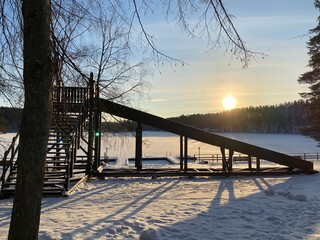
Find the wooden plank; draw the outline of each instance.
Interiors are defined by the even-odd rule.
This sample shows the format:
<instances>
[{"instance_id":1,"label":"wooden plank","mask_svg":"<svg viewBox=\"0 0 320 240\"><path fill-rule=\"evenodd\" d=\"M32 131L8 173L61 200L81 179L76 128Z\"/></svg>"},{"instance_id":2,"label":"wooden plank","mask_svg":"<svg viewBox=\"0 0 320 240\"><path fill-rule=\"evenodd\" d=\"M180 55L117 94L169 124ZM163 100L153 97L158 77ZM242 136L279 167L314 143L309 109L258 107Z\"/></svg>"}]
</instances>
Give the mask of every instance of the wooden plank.
<instances>
[{"instance_id":1,"label":"wooden plank","mask_svg":"<svg viewBox=\"0 0 320 240\"><path fill-rule=\"evenodd\" d=\"M183 144L183 136L180 135L180 170L183 170L183 149L184 151Z\"/></svg>"},{"instance_id":2,"label":"wooden plank","mask_svg":"<svg viewBox=\"0 0 320 240\"><path fill-rule=\"evenodd\" d=\"M201 177L210 176L215 176L219 177L224 176L261 176L286 175L299 174L302 172L298 170L291 170L288 168L261 168L260 171L253 170L251 171L247 169L236 169L232 172L223 172L220 168L220 171L213 171L209 169L209 171L199 171L199 169L190 169L186 172L178 169L174 169L170 168L171 169L162 169L162 171L157 171L154 169L144 169L140 171L124 169L116 171L112 170L108 171L107 169L100 173L96 173L96 177L151 177L156 176L156 177L160 176L164 177L187 176L185 177L192 176L197 176ZM208 170L207 168L203 170Z\"/></svg>"},{"instance_id":3,"label":"wooden plank","mask_svg":"<svg viewBox=\"0 0 320 240\"><path fill-rule=\"evenodd\" d=\"M80 185L88 180L88 176L85 176L79 180L73 187L72 185L72 188L67 191L67 195L71 194L71 193L77 189Z\"/></svg>"},{"instance_id":4,"label":"wooden plank","mask_svg":"<svg viewBox=\"0 0 320 240\"><path fill-rule=\"evenodd\" d=\"M184 140L184 171L187 171L188 167L188 139L185 135Z\"/></svg>"},{"instance_id":5,"label":"wooden plank","mask_svg":"<svg viewBox=\"0 0 320 240\"><path fill-rule=\"evenodd\" d=\"M138 122L138 125L136 129L136 137L135 154L135 167L139 170L143 169L142 168L142 131L141 122Z\"/></svg>"}]
</instances>

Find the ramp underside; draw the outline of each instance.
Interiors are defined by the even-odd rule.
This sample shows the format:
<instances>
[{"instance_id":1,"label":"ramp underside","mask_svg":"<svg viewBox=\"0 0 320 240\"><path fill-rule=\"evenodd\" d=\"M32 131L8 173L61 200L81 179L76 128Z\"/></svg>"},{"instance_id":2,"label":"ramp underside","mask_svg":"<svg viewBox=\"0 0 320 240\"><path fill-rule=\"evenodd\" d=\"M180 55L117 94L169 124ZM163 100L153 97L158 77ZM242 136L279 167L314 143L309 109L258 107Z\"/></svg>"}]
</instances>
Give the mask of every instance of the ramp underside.
<instances>
[{"instance_id":1,"label":"ramp underside","mask_svg":"<svg viewBox=\"0 0 320 240\"><path fill-rule=\"evenodd\" d=\"M299 169L305 172L313 172L313 162L308 161L271 150L225 137L209 132L187 125L166 119L141 111L103 99L99 99L99 107L101 112L104 112L133 121L151 126L159 129L165 131L196 140L197 141L227 149L261 159L265 160L295 169Z\"/></svg>"}]
</instances>

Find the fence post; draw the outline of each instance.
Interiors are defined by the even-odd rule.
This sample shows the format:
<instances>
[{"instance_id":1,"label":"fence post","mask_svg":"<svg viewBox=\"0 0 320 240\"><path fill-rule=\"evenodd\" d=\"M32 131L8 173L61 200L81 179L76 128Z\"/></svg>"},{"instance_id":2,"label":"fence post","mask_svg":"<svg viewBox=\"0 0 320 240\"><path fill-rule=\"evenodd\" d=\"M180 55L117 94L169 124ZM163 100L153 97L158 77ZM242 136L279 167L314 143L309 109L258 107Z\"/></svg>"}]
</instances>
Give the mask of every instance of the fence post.
<instances>
[{"instance_id":1,"label":"fence post","mask_svg":"<svg viewBox=\"0 0 320 240\"><path fill-rule=\"evenodd\" d=\"M188 139L185 135L184 140L184 171L186 172L188 168Z\"/></svg>"}]
</instances>

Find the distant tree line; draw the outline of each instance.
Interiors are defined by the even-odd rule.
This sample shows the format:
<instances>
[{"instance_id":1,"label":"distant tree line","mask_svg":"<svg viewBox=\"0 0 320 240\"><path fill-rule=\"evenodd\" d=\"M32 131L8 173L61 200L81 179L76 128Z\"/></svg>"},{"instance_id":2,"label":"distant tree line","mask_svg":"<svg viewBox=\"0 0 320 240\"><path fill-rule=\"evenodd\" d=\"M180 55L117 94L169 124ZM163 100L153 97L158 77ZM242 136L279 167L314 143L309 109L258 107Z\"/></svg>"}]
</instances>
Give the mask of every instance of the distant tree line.
<instances>
[{"instance_id":1,"label":"distant tree line","mask_svg":"<svg viewBox=\"0 0 320 240\"><path fill-rule=\"evenodd\" d=\"M260 133L298 133L301 127L308 125L308 121L304 117L304 108L306 104L303 100L292 102L277 105L253 107L242 108L216 113L182 115L178 117L169 118L169 119L180 123L215 132L237 132ZM135 131L136 123L129 121L124 121L120 123L116 122L107 122L103 124L103 130L111 132ZM152 130L158 130L144 124L143 128L145 131Z\"/></svg>"},{"instance_id":2,"label":"distant tree line","mask_svg":"<svg viewBox=\"0 0 320 240\"><path fill-rule=\"evenodd\" d=\"M260 133L298 133L299 129L309 124L309 120L305 119L304 111L306 104L303 100L292 102L277 105L241 108L217 113L182 115L178 117L168 118L171 120L181 123L193 126L198 128L216 132L237 132ZM0 132L15 132L19 131L22 110L17 108L0 107ZM116 132L135 131L136 126L135 122L125 120L120 122L104 122L102 125L102 132ZM149 126L143 125L143 129L146 131L151 131L159 130Z\"/></svg>"},{"instance_id":3,"label":"distant tree line","mask_svg":"<svg viewBox=\"0 0 320 240\"><path fill-rule=\"evenodd\" d=\"M18 108L0 107L0 131L1 133L14 132L18 132L20 128L20 123L21 119L22 109Z\"/></svg>"},{"instance_id":4,"label":"distant tree line","mask_svg":"<svg viewBox=\"0 0 320 240\"><path fill-rule=\"evenodd\" d=\"M304 117L304 110L305 102L301 100L299 101L291 102L278 105L265 106L241 108L217 113L183 115L179 117L169 118L172 120L199 128L217 132L238 132L261 133L298 133L300 128L308 124Z\"/></svg>"}]
</instances>

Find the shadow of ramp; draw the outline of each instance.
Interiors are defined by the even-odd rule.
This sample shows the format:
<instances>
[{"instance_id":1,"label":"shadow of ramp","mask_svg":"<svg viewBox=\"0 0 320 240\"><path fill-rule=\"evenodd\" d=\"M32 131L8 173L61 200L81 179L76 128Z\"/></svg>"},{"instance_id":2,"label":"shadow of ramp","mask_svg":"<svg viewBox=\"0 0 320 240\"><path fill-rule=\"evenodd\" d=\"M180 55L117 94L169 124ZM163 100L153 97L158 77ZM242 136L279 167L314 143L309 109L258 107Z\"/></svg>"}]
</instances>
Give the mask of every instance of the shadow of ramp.
<instances>
[{"instance_id":1,"label":"shadow of ramp","mask_svg":"<svg viewBox=\"0 0 320 240\"><path fill-rule=\"evenodd\" d=\"M179 221L172 225L156 226L159 240L166 239L202 240L247 239L267 240L274 239L320 239L320 203L318 198L314 195L308 196L307 201L299 201L291 200L278 193L290 190L292 192L296 191L300 192L304 190L294 187L305 184L299 177L295 176L296 179L289 178L278 184L273 185L275 178L249 178L244 180L233 178L222 180L216 192L212 192L212 199L209 207L206 211L202 211L195 216L183 221ZM239 198L236 197L244 184L251 184L253 189L259 190L259 192ZM271 188L275 191L274 195L266 195L264 191Z\"/></svg>"},{"instance_id":2,"label":"shadow of ramp","mask_svg":"<svg viewBox=\"0 0 320 240\"><path fill-rule=\"evenodd\" d=\"M159 198L178 185L180 181L176 179L172 180L168 179L166 180L154 180L153 183L158 182L159 186L147 190L137 197L133 196L128 200L127 204L122 204L122 207L103 217L87 223L83 225L83 226L61 234L61 239L80 239L79 236L85 232L90 236L83 236L81 239L91 240L92 239L135 239L139 236L136 234L144 229L139 220L140 219L134 216L138 214L151 204L158 201ZM151 181L145 180L138 180L134 182L140 184ZM118 238L117 235L121 235L123 231L127 232ZM104 206L101 201L96 203ZM105 205L109 204L106 200ZM126 184L124 180L122 184ZM123 235L127 235L124 238ZM126 233L131 231L131 233Z\"/></svg>"},{"instance_id":3,"label":"shadow of ramp","mask_svg":"<svg viewBox=\"0 0 320 240\"><path fill-rule=\"evenodd\" d=\"M46 200L41 218L42 224L40 228L39 239L112 239L139 239L142 234L149 230L155 234L157 240L179 240L254 239L320 239L320 178L316 175L308 176L302 175L288 177L248 177L209 178L181 179L175 178L127 180L121 179L111 179L104 181L89 182L87 187L66 199ZM307 196L307 201L301 201L291 200L280 194L289 191L293 194L303 194ZM274 190L274 195L264 194L267 189Z\"/></svg>"}]
</instances>

